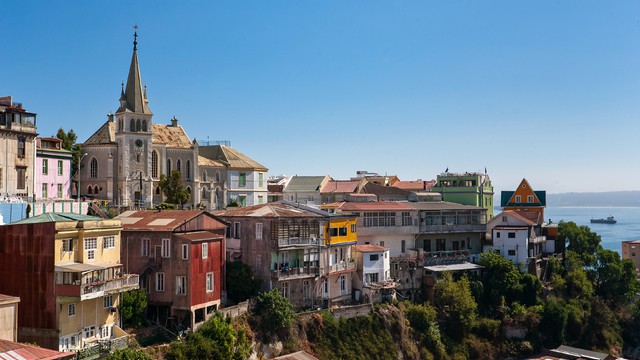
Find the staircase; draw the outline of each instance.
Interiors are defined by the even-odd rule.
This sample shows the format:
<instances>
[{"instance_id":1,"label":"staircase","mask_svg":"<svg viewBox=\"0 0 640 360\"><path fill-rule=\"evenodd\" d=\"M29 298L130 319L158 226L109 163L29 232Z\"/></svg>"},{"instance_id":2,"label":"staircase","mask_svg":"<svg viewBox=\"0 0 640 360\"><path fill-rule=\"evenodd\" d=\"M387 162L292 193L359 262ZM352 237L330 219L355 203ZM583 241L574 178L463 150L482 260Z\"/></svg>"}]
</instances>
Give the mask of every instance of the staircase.
<instances>
[{"instance_id":1,"label":"staircase","mask_svg":"<svg viewBox=\"0 0 640 360\"><path fill-rule=\"evenodd\" d=\"M96 203L92 202L90 204L91 209L99 216L104 219L108 219L108 217Z\"/></svg>"}]
</instances>

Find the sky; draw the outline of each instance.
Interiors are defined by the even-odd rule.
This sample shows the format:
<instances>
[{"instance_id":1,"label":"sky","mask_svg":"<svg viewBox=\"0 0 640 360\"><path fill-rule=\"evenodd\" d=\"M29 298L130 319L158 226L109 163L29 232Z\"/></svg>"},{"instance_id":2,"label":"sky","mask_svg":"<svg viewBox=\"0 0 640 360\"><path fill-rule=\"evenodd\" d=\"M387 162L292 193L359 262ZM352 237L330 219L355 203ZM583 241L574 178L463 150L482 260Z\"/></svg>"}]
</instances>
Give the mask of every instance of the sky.
<instances>
[{"instance_id":1,"label":"sky","mask_svg":"<svg viewBox=\"0 0 640 360\"><path fill-rule=\"evenodd\" d=\"M360 170L398 176L401 180L432 179L448 168L450 172L488 171L496 192L515 189L523 177L536 189L550 193L640 190L640 140L640 1L501 1L197 1L115 1L3 1L0 28L4 50L0 60L0 96L9 95L36 114L40 136L54 135L60 127L74 130L82 143L106 121L108 113L117 110L122 81L126 81L132 53L134 25L138 26L138 52L143 82L148 85L149 106L155 123L168 123L174 115L191 138L230 141L232 146L269 168L269 175L330 175L335 179L347 179Z\"/></svg>"}]
</instances>

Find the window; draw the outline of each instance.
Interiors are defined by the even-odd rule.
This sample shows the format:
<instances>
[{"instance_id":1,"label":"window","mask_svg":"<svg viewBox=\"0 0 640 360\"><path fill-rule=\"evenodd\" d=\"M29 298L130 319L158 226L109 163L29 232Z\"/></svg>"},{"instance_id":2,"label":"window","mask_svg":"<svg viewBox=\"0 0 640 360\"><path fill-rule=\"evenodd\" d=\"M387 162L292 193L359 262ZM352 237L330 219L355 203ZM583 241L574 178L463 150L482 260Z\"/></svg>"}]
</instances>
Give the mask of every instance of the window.
<instances>
[{"instance_id":1,"label":"window","mask_svg":"<svg viewBox=\"0 0 640 360\"><path fill-rule=\"evenodd\" d=\"M214 289L214 281L213 274L214 273L210 272L206 274L206 291L208 292L212 292Z\"/></svg>"},{"instance_id":2,"label":"window","mask_svg":"<svg viewBox=\"0 0 640 360\"><path fill-rule=\"evenodd\" d=\"M110 332L111 326L108 326L106 325L101 327L101 338L105 339L110 337Z\"/></svg>"},{"instance_id":3,"label":"window","mask_svg":"<svg viewBox=\"0 0 640 360\"><path fill-rule=\"evenodd\" d=\"M240 195L238 198L238 202L240 207L245 207L246 205L246 196L244 195Z\"/></svg>"},{"instance_id":4,"label":"window","mask_svg":"<svg viewBox=\"0 0 640 360\"><path fill-rule=\"evenodd\" d=\"M401 252L404 253L406 252L406 242L407 241L403 240L401 242Z\"/></svg>"},{"instance_id":5,"label":"window","mask_svg":"<svg viewBox=\"0 0 640 360\"><path fill-rule=\"evenodd\" d=\"M156 151L152 151L151 162L151 166L152 176L153 178L157 178L158 176L158 155Z\"/></svg>"},{"instance_id":6,"label":"window","mask_svg":"<svg viewBox=\"0 0 640 360\"><path fill-rule=\"evenodd\" d=\"M341 293L344 293L346 290L346 279L345 275L340 275L340 289Z\"/></svg>"},{"instance_id":7,"label":"window","mask_svg":"<svg viewBox=\"0 0 640 360\"><path fill-rule=\"evenodd\" d=\"M176 279L176 294L179 295L185 295L186 293L186 277L184 276L177 276Z\"/></svg>"},{"instance_id":8,"label":"window","mask_svg":"<svg viewBox=\"0 0 640 360\"><path fill-rule=\"evenodd\" d=\"M233 234L233 238L238 239L240 239L241 233L241 229L239 221L234 223Z\"/></svg>"},{"instance_id":9,"label":"window","mask_svg":"<svg viewBox=\"0 0 640 360\"><path fill-rule=\"evenodd\" d=\"M507 216L502 216L502 222L507 222Z\"/></svg>"},{"instance_id":10,"label":"window","mask_svg":"<svg viewBox=\"0 0 640 360\"><path fill-rule=\"evenodd\" d=\"M508 255L510 256L514 256L516 255L516 251L514 250L508 250Z\"/></svg>"},{"instance_id":11,"label":"window","mask_svg":"<svg viewBox=\"0 0 640 360\"><path fill-rule=\"evenodd\" d=\"M84 338L91 338L95 336L95 328L97 328L93 325L84 328Z\"/></svg>"},{"instance_id":12,"label":"window","mask_svg":"<svg viewBox=\"0 0 640 360\"><path fill-rule=\"evenodd\" d=\"M170 239L162 239L162 245L161 254L162 258L170 258Z\"/></svg>"},{"instance_id":13,"label":"window","mask_svg":"<svg viewBox=\"0 0 640 360\"><path fill-rule=\"evenodd\" d=\"M176 170L179 172L181 172L181 161L179 158L176 162Z\"/></svg>"},{"instance_id":14,"label":"window","mask_svg":"<svg viewBox=\"0 0 640 360\"><path fill-rule=\"evenodd\" d=\"M113 299L111 295L109 295L103 297L103 307L106 308L111 308L113 305Z\"/></svg>"},{"instance_id":15,"label":"window","mask_svg":"<svg viewBox=\"0 0 640 360\"><path fill-rule=\"evenodd\" d=\"M308 280L304 280L303 283L303 300L307 300L311 298L310 287L310 281Z\"/></svg>"},{"instance_id":16,"label":"window","mask_svg":"<svg viewBox=\"0 0 640 360\"><path fill-rule=\"evenodd\" d=\"M76 335L72 335L70 338L70 344L71 348L75 348L76 346L76 339L77 339Z\"/></svg>"},{"instance_id":17,"label":"window","mask_svg":"<svg viewBox=\"0 0 640 360\"><path fill-rule=\"evenodd\" d=\"M324 279L322 283L322 292L323 298L328 298L329 296L329 284L327 279Z\"/></svg>"},{"instance_id":18,"label":"window","mask_svg":"<svg viewBox=\"0 0 640 360\"><path fill-rule=\"evenodd\" d=\"M134 132L135 130L135 121L136 120L132 119L130 121L130 131Z\"/></svg>"},{"instance_id":19,"label":"window","mask_svg":"<svg viewBox=\"0 0 640 360\"><path fill-rule=\"evenodd\" d=\"M202 259L207 259L208 257L208 243L202 243Z\"/></svg>"},{"instance_id":20,"label":"window","mask_svg":"<svg viewBox=\"0 0 640 360\"><path fill-rule=\"evenodd\" d=\"M61 184L57 184L57 198L62 198L63 196L63 185Z\"/></svg>"},{"instance_id":21,"label":"window","mask_svg":"<svg viewBox=\"0 0 640 360\"><path fill-rule=\"evenodd\" d=\"M338 236L338 228L330 228L329 231L329 235L330 237L334 237Z\"/></svg>"},{"instance_id":22,"label":"window","mask_svg":"<svg viewBox=\"0 0 640 360\"><path fill-rule=\"evenodd\" d=\"M183 260L187 260L188 258L189 249L188 244L182 244L181 249L182 247L182 258Z\"/></svg>"},{"instance_id":23,"label":"window","mask_svg":"<svg viewBox=\"0 0 640 360\"><path fill-rule=\"evenodd\" d=\"M48 159L43 159L42 162L42 174L44 175L48 175Z\"/></svg>"},{"instance_id":24,"label":"window","mask_svg":"<svg viewBox=\"0 0 640 360\"><path fill-rule=\"evenodd\" d=\"M141 256L149 256L149 239L142 239L142 245L141 252Z\"/></svg>"},{"instance_id":25,"label":"window","mask_svg":"<svg viewBox=\"0 0 640 360\"><path fill-rule=\"evenodd\" d=\"M92 261L95 257L95 251L97 248L97 238L87 238L89 239L84 239L84 248L87 252L87 259Z\"/></svg>"},{"instance_id":26,"label":"window","mask_svg":"<svg viewBox=\"0 0 640 360\"><path fill-rule=\"evenodd\" d=\"M514 232L508 232L508 238L514 238L516 237L516 233Z\"/></svg>"},{"instance_id":27,"label":"window","mask_svg":"<svg viewBox=\"0 0 640 360\"><path fill-rule=\"evenodd\" d=\"M22 137L19 137L18 140L18 158L25 158L26 154L26 145L25 147L26 138Z\"/></svg>"},{"instance_id":28,"label":"window","mask_svg":"<svg viewBox=\"0 0 640 360\"><path fill-rule=\"evenodd\" d=\"M26 167L16 167L17 177L17 189L25 189L26 185Z\"/></svg>"},{"instance_id":29,"label":"window","mask_svg":"<svg viewBox=\"0 0 640 360\"><path fill-rule=\"evenodd\" d=\"M264 202L264 196L262 195L258 195L258 204L263 204Z\"/></svg>"},{"instance_id":30,"label":"window","mask_svg":"<svg viewBox=\"0 0 640 360\"><path fill-rule=\"evenodd\" d=\"M289 298L289 282L282 282L281 284L281 288L282 296L285 298Z\"/></svg>"},{"instance_id":31,"label":"window","mask_svg":"<svg viewBox=\"0 0 640 360\"><path fill-rule=\"evenodd\" d=\"M259 240L263 238L262 234L263 232L263 224L261 223L256 223L256 239Z\"/></svg>"},{"instance_id":32,"label":"window","mask_svg":"<svg viewBox=\"0 0 640 360\"><path fill-rule=\"evenodd\" d=\"M370 254L369 256L369 260L372 261L378 261L379 259L379 254Z\"/></svg>"},{"instance_id":33,"label":"window","mask_svg":"<svg viewBox=\"0 0 640 360\"><path fill-rule=\"evenodd\" d=\"M169 176L171 175L171 161L172 160L168 159L166 161L166 175Z\"/></svg>"},{"instance_id":34,"label":"window","mask_svg":"<svg viewBox=\"0 0 640 360\"><path fill-rule=\"evenodd\" d=\"M157 187L156 188L155 193L156 195L160 195L161 194L161 190L159 186Z\"/></svg>"},{"instance_id":35,"label":"window","mask_svg":"<svg viewBox=\"0 0 640 360\"><path fill-rule=\"evenodd\" d=\"M379 241L379 246L386 246L384 244L386 243L383 241Z\"/></svg>"},{"instance_id":36,"label":"window","mask_svg":"<svg viewBox=\"0 0 640 360\"><path fill-rule=\"evenodd\" d=\"M411 214L411 212L402 212L402 226L410 226L413 224Z\"/></svg>"},{"instance_id":37,"label":"window","mask_svg":"<svg viewBox=\"0 0 640 360\"><path fill-rule=\"evenodd\" d=\"M259 173L259 187L263 187L264 185L264 175L263 173Z\"/></svg>"},{"instance_id":38,"label":"window","mask_svg":"<svg viewBox=\"0 0 640 360\"><path fill-rule=\"evenodd\" d=\"M356 233L356 224L351 224L351 233Z\"/></svg>"},{"instance_id":39,"label":"window","mask_svg":"<svg viewBox=\"0 0 640 360\"><path fill-rule=\"evenodd\" d=\"M218 171L216 171L215 176L215 180L216 182L220 182L220 172Z\"/></svg>"},{"instance_id":40,"label":"window","mask_svg":"<svg viewBox=\"0 0 640 360\"><path fill-rule=\"evenodd\" d=\"M239 186L241 187L245 187L246 185L246 173L240 173L239 176Z\"/></svg>"},{"instance_id":41,"label":"window","mask_svg":"<svg viewBox=\"0 0 640 360\"><path fill-rule=\"evenodd\" d=\"M379 274L377 273L366 273L365 276L366 283L377 283L379 280Z\"/></svg>"},{"instance_id":42,"label":"window","mask_svg":"<svg viewBox=\"0 0 640 360\"><path fill-rule=\"evenodd\" d=\"M339 236L347 236L347 227L342 227L340 228L339 229Z\"/></svg>"},{"instance_id":43,"label":"window","mask_svg":"<svg viewBox=\"0 0 640 360\"><path fill-rule=\"evenodd\" d=\"M185 168L186 174L186 179L189 180L191 179L191 163L189 159L186 162L186 170Z\"/></svg>"},{"instance_id":44,"label":"window","mask_svg":"<svg viewBox=\"0 0 640 360\"><path fill-rule=\"evenodd\" d=\"M43 183L42 186L42 196L43 198L47 198L48 196L48 185L47 183Z\"/></svg>"},{"instance_id":45,"label":"window","mask_svg":"<svg viewBox=\"0 0 640 360\"><path fill-rule=\"evenodd\" d=\"M534 197L532 195L528 195L527 198L527 203L534 203Z\"/></svg>"},{"instance_id":46,"label":"window","mask_svg":"<svg viewBox=\"0 0 640 360\"><path fill-rule=\"evenodd\" d=\"M396 226L396 218L394 212L365 212L363 219L363 226L368 227L375 227Z\"/></svg>"},{"instance_id":47,"label":"window","mask_svg":"<svg viewBox=\"0 0 640 360\"><path fill-rule=\"evenodd\" d=\"M90 166L90 177L93 178L97 178L98 176L98 163L96 158L95 157L91 159Z\"/></svg>"},{"instance_id":48,"label":"window","mask_svg":"<svg viewBox=\"0 0 640 360\"><path fill-rule=\"evenodd\" d=\"M65 252L72 252L73 250L73 240L71 239L63 239L62 242L62 251Z\"/></svg>"},{"instance_id":49,"label":"window","mask_svg":"<svg viewBox=\"0 0 640 360\"><path fill-rule=\"evenodd\" d=\"M501 236L501 232L497 232L496 234L496 238L500 238Z\"/></svg>"},{"instance_id":50,"label":"window","mask_svg":"<svg viewBox=\"0 0 640 360\"><path fill-rule=\"evenodd\" d=\"M146 120L143 120L142 123L142 131L146 132L147 130L147 124Z\"/></svg>"},{"instance_id":51,"label":"window","mask_svg":"<svg viewBox=\"0 0 640 360\"><path fill-rule=\"evenodd\" d=\"M68 305L68 316L71 317L76 315L76 305L75 303L71 303L69 304Z\"/></svg>"},{"instance_id":52,"label":"window","mask_svg":"<svg viewBox=\"0 0 640 360\"><path fill-rule=\"evenodd\" d=\"M520 195L516 195L515 200L516 203L521 203L521 197Z\"/></svg>"},{"instance_id":53,"label":"window","mask_svg":"<svg viewBox=\"0 0 640 360\"><path fill-rule=\"evenodd\" d=\"M201 174L201 180L202 182L206 182L207 180L207 174L206 170L203 170Z\"/></svg>"},{"instance_id":54,"label":"window","mask_svg":"<svg viewBox=\"0 0 640 360\"><path fill-rule=\"evenodd\" d=\"M159 292L164 292L165 287L164 280L164 273L160 272L158 273L156 273L156 291Z\"/></svg>"},{"instance_id":55,"label":"window","mask_svg":"<svg viewBox=\"0 0 640 360\"><path fill-rule=\"evenodd\" d=\"M103 240L103 249L115 248L115 238L114 236L110 236L108 237L104 237Z\"/></svg>"}]
</instances>

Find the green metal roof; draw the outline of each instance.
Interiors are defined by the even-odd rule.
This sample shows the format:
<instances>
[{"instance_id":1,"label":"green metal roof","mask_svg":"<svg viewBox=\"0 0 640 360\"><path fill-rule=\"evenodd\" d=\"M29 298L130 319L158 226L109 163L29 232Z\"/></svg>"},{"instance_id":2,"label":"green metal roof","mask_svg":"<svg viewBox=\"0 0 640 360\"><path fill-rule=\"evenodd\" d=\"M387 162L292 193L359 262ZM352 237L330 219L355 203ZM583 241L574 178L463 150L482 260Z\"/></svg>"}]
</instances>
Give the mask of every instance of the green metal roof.
<instances>
[{"instance_id":1,"label":"green metal roof","mask_svg":"<svg viewBox=\"0 0 640 360\"><path fill-rule=\"evenodd\" d=\"M80 214L70 213L46 213L41 215L20 220L10 224L34 224L38 223L61 222L86 221L99 221L104 220L99 217Z\"/></svg>"}]
</instances>

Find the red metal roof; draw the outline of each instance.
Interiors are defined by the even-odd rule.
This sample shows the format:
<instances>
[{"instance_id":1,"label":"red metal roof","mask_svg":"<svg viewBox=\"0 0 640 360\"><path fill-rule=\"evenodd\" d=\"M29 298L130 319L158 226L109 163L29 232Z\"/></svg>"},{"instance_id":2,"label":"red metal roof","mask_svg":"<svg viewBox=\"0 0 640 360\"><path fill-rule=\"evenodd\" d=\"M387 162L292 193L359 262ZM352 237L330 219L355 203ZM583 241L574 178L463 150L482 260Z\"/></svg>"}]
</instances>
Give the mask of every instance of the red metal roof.
<instances>
[{"instance_id":1,"label":"red metal roof","mask_svg":"<svg viewBox=\"0 0 640 360\"><path fill-rule=\"evenodd\" d=\"M344 211L377 211L381 210L400 211L410 211L415 209L405 203L390 201L382 201L380 202L346 202L342 203L339 207Z\"/></svg>"},{"instance_id":2,"label":"red metal roof","mask_svg":"<svg viewBox=\"0 0 640 360\"><path fill-rule=\"evenodd\" d=\"M365 252L383 252L388 250L388 248L383 246L371 244L365 244L361 245L355 245L355 249L356 251Z\"/></svg>"},{"instance_id":3,"label":"red metal roof","mask_svg":"<svg viewBox=\"0 0 640 360\"><path fill-rule=\"evenodd\" d=\"M355 191L360 181L348 180L329 180L325 185L320 191L322 193L351 193Z\"/></svg>"},{"instance_id":4,"label":"red metal roof","mask_svg":"<svg viewBox=\"0 0 640 360\"><path fill-rule=\"evenodd\" d=\"M223 217L301 217L322 217L322 215L293 206L277 202L275 203L270 203L221 211L214 213L218 216Z\"/></svg>"},{"instance_id":5,"label":"red metal roof","mask_svg":"<svg viewBox=\"0 0 640 360\"><path fill-rule=\"evenodd\" d=\"M57 359L63 359L65 358L70 359L75 358L75 353L65 353L47 349L0 339L0 358L9 360L10 359L38 360Z\"/></svg>"},{"instance_id":6,"label":"red metal roof","mask_svg":"<svg viewBox=\"0 0 640 360\"><path fill-rule=\"evenodd\" d=\"M225 238L223 236L206 231L196 231L198 232L193 232L182 234L176 234L176 236L190 241L218 240L223 239Z\"/></svg>"},{"instance_id":7,"label":"red metal roof","mask_svg":"<svg viewBox=\"0 0 640 360\"><path fill-rule=\"evenodd\" d=\"M154 210L143 210L139 211L126 211L116 217L116 219L120 219L124 230L144 230L167 231L171 231L188 221L194 219L199 216L209 216L215 218L212 214L202 210L164 210L160 211ZM219 220L213 229L223 229L227 226Z\"/></svg>"},{"instance_id":8,"label":"red metal roof","mask_svg":"<svg viewBox=\"0 0 640 360\"><path fill-rule=\"evenodd\" d=\"M506 213L515 217L525 222L530 225L537 225L538 223L538 219L540 215L540 213L534 212L523 212L511 210L506 210L502 213Z\"/></svg>"}]
</instances>

